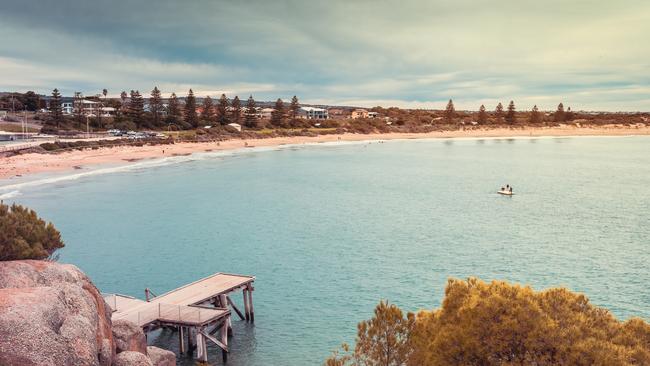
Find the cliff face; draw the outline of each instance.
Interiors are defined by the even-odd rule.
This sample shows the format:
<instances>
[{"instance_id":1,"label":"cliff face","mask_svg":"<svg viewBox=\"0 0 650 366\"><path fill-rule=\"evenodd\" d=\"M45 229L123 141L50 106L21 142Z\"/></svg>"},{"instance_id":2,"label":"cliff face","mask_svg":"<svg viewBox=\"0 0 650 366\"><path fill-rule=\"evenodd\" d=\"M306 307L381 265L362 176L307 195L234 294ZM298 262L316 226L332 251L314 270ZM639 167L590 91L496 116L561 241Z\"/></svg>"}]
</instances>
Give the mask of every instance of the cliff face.
<instances>
[{"instance_id":1,"label":"cliff face","mask_svg":"<svg viewBox=\"0 0 650 366\"><path fill-rule=\"evenodd\" d=\"M114 337L110 309L91 280L75 266L43 261L25 260L19 261L0 262L0 365L75 365L110 366L115 364L128 365L130 359L134 360L132 364L140 364L138 357L149 360L142 330L136 326L122 325ZM128 340L124 351L140 353L143 357L126 356L116 357L117 337ZM154 348L156 355L162 354L167 361L175 360L174 353Z\"/></svg>"},{"instance_id":2,"label":"cliff face","mask_svg":"<svg viewBox=\"0 0 650 366\"><path fill-rule=\"evenodd\" d=\"M110 310L97 289L88 278L74 266L42 261L18 261L0 262L0 364L41 365L95 365L110 366L115 355Z\"/></svg>"}]
</instances>

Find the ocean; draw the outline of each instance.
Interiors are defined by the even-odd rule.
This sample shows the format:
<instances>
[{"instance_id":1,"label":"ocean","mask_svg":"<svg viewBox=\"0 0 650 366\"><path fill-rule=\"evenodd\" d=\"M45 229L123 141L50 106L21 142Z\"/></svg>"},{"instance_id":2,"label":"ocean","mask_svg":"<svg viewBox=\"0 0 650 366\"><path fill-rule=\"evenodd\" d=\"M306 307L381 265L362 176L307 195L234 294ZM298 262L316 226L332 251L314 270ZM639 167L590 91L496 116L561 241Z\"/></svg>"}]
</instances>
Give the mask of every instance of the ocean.
<instances>
[{"instance_id":1,"label":"ocean","mask_svg":"<svg viewBox=\"0 0 650 366\"><path fill-rule=\"evenodd\" d=\"M538 290L559 285L586 294L595 305L607 307L619 320L637 316L650 321L650 137L567 137L559 138L450 139L318 144L200 154L36 177L31 181L0 180L0 198L31 207L60 230L67 246L60 252L60 261L75 264L88 274L101 291L143 297L145 286L158 294L216 272L255 275L255 324L234 319L234 331L228 365L318 365L343 342L354 342L357 322L371 317L375 305L384 298L408 312L439 307L447 279L475 276L488 281L495 279L527 284ZM169 331L153 334L150 343L177 350L176 336ZM512 184L515 195L510 197L495 194L499 187ZM221 364L220 352L209 350L211 362ZM181 364L192 365L193 361L181 355Z\"/></svg>"}]
</instances>

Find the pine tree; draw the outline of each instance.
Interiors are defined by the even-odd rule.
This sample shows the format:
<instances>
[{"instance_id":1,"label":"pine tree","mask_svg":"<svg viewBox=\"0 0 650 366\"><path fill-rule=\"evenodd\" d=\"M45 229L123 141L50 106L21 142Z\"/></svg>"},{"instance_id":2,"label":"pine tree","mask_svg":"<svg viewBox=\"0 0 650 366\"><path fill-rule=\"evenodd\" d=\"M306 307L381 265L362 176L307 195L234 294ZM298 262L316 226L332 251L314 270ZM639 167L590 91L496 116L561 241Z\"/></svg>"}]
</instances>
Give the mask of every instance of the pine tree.
<instances>
[{"instance_id":1,"label":"pine tree","mask_svg":"<svg viewBox=\"0 0 650 366\"><path fill-rule=\"evenodd\" d=\"M80 126L83 121L83 102L84 98L81 92L75 92L74 96L73 105L73 111L74 119Z\"/></svg>"},{"instance_id":2,"label":"pine tree","mask_svg":"<svg viewBox=\"0 0 650 366\"><path fill-rule=\"evenodd\" d=\"M487 115L486 110L484 105L481 105L479 109L478 118L478 123L482 125L487 123Z\"/></svg>"},{"instance_id":3,"label":"pine tree","mask_svg":"<svg viewBox=\"0 0 650 366\"><path fill-rule=\"evenodd\" d=\"M282 99L278 98L275 104L273 112L271 114L271 119L270 121L272 126L277 127L284 127L285 117L286 113L284 103Z\"/></svg>"},{"instance_id":4,"label":"pine tree","mask_svg":"<svg viewBox=\"0 0 650 366\"><path fill-rule=\"evenodd\" d=\"M121 104L120 107L118 111L118 117L120 117L128 112L128 108L127 101L128 95L125 90L120 93Z\"/></svg>"},{"instance_id":5,"label":"pine tree","mask_svg":"<svg viewBox=\"0 0 650 366\"><path fill-rule=\"evenodd\" d=\"M228 112L229 101L225 94L222 94L219 100L219 102L217 106L217 118L218 122L222 125L226 125L229 123Z\"/></svg>"},{"instance_id":6,"label":"pine tree","mask_svg":"<svg viewBox=\"0 0 650 366\"><path fill-rule=\"evenodd\" d=\"M160 90L156 86L151 92L149 100L149 110L152 116L152 120L154 127L158 127L162 125L161 114L163 110L163 106L161 94Z\"/></svg>"},{"instance_id":7,"label":"pine tree","mask_svg":"<svg viewBox=\"0 0 650 366\"><path fill-rule=\"evenodd\" d=\"M530 123L532 124L536 124L540 123L541 120L539 111L537 106L535 104L530 115Z\"/></svg>"},{"instance_id":8,"label":"pine tree","mask_svg":"<svg viewBox=\"0 0 650 366\"><path fill-rule=\"evenodd\" d=\"M169 124L178 124L181 119L181 111L180 104L177 97L173 92L168 100L167 113L167 117L166 122Z\"/></svg>"},{"instance_id":9,"label":"pine tree","mask_svg":"<svg viewBox=\"0 0 650 366\"><path fill-rule=\"evenodd\" d=\"M290 107L290 111L292 120L292 122L296 120L297 119L300 106L298 98L294 95L291 101Z\"/></svg>"},{"instance_id":10,"label":"pine tree","mask_svg":"<svg viewBox=\"0 0 650 366\"><path fill-rule=\"evenodd\" d=\"M495 116L498 124L503 122L503 106L501 102L499 102L497 106L495 112Z\"/></svg>"},{"instance_id":11,"label":"pine tree","mask_svg":"<svg viewBox=\"0 0 650 366\"><path fill-rule=\"evenodd\" d=\"M185 101L184 114L184 121L189 128L197 128L199 125L199 120L196 111L196 100L192 89L189 89L189 91Z\"/></svg>"},{"instance_id":12,"label":"pine tree","mask_svg":"<svg viewBox=\"0 0 650 366\"><path fill-rule=\"evenodd\" d=\"M205 122L211 125L215 122L215 116L214 105L211 97L207 96L203 99L202 108L203 110L201 114L201 119Z\"/></svg>"},{"instance_id":13,"label":"pine tree","mask_svg":"<svg viewBox=\"0 0 650 366\"><path fill-rule=\"evenodd\" d=\"M50 101L49 108L50 115L49 115L51 123L55 123L57 128L59 128L60 124L63 120L63 116L61 102L61 95L56 87L52 92L52 97Z\"/></svg>"},{"instance_id":14,"label":"pine tree","mask_svg":"<svg viewBox=\"0 0 650 366\"><path fill-rule=\"evenodd\" d=\"M257 127L257 115L256 104L251 94L247 100L247 104L245 116L245 127L252 129L258 128Z\"/></svg>"},{"instance_id":15,"label":"pine tree","mask_svg":"<svg viewBox=\"0 0 650 366\"><path fill-rule=\"evenodd\" d=\"M557 110L554 115L554 121L557 122L564 122L565 120L565 114L564 107L562 103L561 102L558 106Z\"/></svg>"},{"instance_id":16,"label":"pine tree","mask_svg":"<svg viewBox=\"0 0 650 366\"><path fill-rule=\"evenodd\" d=\"M448 122L452 122L455 116L455 110L454 105L452 99L450 99L446 107L445 112L445 120Z\"/></svg>"},{"instance_id":17,"label":"pine tree","mask_svg":"<svg viewBox=\"0 0 650 366\"><path fill-rule=\"evenodd\" d=\"M514 101L511 100L508 106L507 112L505 118L507 123L513 125L516 121L515 106Z\"/></svg>"},{"instance_id":18,"label":"pine tree","mask_svg":"<svg viewBox=\"0 0 650 366\"><path fill-rule=\"evenodd\" d=\"M231 107L231 122L240 124L242 105L241 107L241 102L238 96L235 96L232 102Z\"/></svg>"},{"instance_id":19,"label":"pine tree","mask_svg":"<svg viewBox=\"0 0 650 366\"><path fill-rule=\"evenodd\" d=\"M128 108L128 115L131 121L135 124L137 128L142 128L145 123L144 104L144 100L142 96L137 89L136 91L131 90L130 95L130 100Z\"/></svg>"}]
</instances>

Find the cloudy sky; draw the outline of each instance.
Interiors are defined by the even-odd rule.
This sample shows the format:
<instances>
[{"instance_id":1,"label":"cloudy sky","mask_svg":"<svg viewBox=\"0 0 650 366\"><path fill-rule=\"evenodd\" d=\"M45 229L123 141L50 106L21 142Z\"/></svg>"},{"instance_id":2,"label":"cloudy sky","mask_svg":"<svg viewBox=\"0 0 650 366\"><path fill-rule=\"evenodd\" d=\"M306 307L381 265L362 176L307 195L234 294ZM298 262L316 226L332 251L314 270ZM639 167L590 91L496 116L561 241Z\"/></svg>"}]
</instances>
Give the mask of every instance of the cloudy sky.
<instances>
[{"instance_id":1,"label":"cloudy sky","mask_svg":"<svg viewBox=\"0 0 650 366\"><path fill-rule=\"evenodd\" d=\"M47 94L56 86L67 95L77 90L94 95L106 87L112 96L130 88L148 92L156 85L167 93L173 91L184 95L191 86L198 95L254 95L256 99L267 100L298 95L303 102L368 106L375 105L441 109L450 97L460 109L476 109L482 103L492 110L497 103L514 99L520 111L536 105L551 110L561 101L575 109L650 111L650 1L646 0L422 0L350 0L346 1L274 0L205 1L127 0L96 1L90 0L0 0L0 91L36 91Z\"/></svg>"}]
</instances>

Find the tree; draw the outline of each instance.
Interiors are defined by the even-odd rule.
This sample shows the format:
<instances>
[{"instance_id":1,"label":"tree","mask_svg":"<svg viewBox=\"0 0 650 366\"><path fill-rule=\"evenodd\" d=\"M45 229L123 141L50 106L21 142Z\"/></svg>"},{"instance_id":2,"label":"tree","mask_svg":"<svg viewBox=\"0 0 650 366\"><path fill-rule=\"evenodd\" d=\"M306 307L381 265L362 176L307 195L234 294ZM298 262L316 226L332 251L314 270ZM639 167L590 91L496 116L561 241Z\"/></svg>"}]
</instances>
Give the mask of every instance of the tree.
<instances>
[{"instance_id":1,"label":"tree","mask_svg":"<svg viewBox=\"0 0 650 366\"><path fill-rule=\"evenodd\" d=\"M479 109L478 116L478 120L477 122L482 125L487 123L487 115L486 110L484 105L481 105Z\"/></svg>"},{"instance_id":2,"label":"tree","mask_svg":"<svg viewBox=\"0 0 650 366\"><path fill-rule=\"evenodd\" d=\"M217 118L218 122L222 125L226 125L229 123L228 112L229 103L228 99L225 94L222 94L219 100L219 102L217 106Z\"/></svg>"},{"instance_id":3,"label":"tree","mask_svg":"<svg viewBox=\"0 0 650 366\"><path fill-rule=\"evenodd\" d=\"M300 106L298 98L294 95L291 101L289 110L291 115L292 121L293 122L297 119Z\"/></svg>"},{"instance_id":4,"label":"tree","mask_svg":"<svg viewBox=\"0 0 650 366\"><path fill-rule=\"evenodd\" d=\"M399 320L399 309L376 313L369 323L384 332L370 332L368 322L359 323L357 343L354 354L341 356L336 354L327 361L327 365L382 365L385 359L377 359L386 344L393 344L392 349L407 359L395 359L394 365L485 365L489 366L514 365L641 365L650 364L650 325L637 317L621 323L605 309L593 306L586 297L563 288L555 288L537 292L527 286L513 285L499 281L486 283L475 278L465 280L449 279L441 308L430 311L421 311L416 315L408 314L405 320ZM391 339L406 339L405 342L386 342L392 332L401 335Z\"/></svg>"},{"instance_id":5,"label":"tree","mask_svg":"<svg viewBox=\"0 0 650 366\"><path fill-rule=\"evenodd\" d=\"M565 114L564 107L562 103L560 103L557 108L557 110L554 114L554 121L557 122L564 122L565 120Z\"/></svg>"},{"instance_id":6,"label":"tree","mask_svg":"<svg viewBox=\"0 0 650 366\"><path fill-rule=\"evenodd\" d=\"M73 102L73 110L74 120L80 125L83 121L83 104L84 98L81 92L75 92Z\"/></svg>"},{"instance_id":7,"label":"tree","mask_svg":"<svg viewBox=\"0 0 650 366\"><path fill-rule=\"evenodd\" d=\"M199 124L198 117L196 111L196 100L192 89L189 89L189 91L185 101L184 114L184 121L186 125L192 128L197 128Z\"/></svg>"},{"instance_id":8,"label":"tree","mask_svg":"<svg viewBox=\"0 0 650 366\"><path fill-rule=\"evenodd\" d=\"M271 114L271 119L270 121L272 126L277 127L284 127L285 118L286 114L284 103L282 99L278 98L275 104L274 109Z\"/></svg>"},{"instance_id":9,"label":"tree","mask_svg":"<svg viewBox=\"0 0 650 366\"><path fill-rule=\"evenodd\" d=\"M118 117L120 117L124 114L128 114L128 105L127 103L128 95L126 91L122 91L120 94L120 98L121 102L120 108L118 110Z\"/></svg>"},{"instance_id":10,"label":"tree","mask_svg":"<svg viewBox=\"0 0 650 366\"><path fill-rule=\"evenodd\" d=\"M168 98L167 115L166 122L169 124L178 124L181 119L181 111L180 104L177 97L175 93L171 93L169 100Z\"/></svg>"},{"instance_id":11,"label":"tree","mask_svg":"<svg viewBox=\"0 0 650 366\"><path fill-rule=\"evenodd\" d=\"M131 90L130 95L130 99L127 111L129 119L139 128L143 127L145 123L144 104L144 100L142 96L139 92L139 90Z\"/></svg>"},{"instance_id":12,"label":"tree","mask_svg":"<svg viewBox=\"0 0 650 366\"><path fill-rule=\"evenodd\" d=\"M454 105L452 99L450 99L446 107L445 112L445 119L448 123L452 122L455 116L455 110Z\"/></svg>"},{"instance_id":13,"label":"tree","mask_svg":"<svg viewBox=\"0 0 650 366\"><path fill-rule=\"evenodd\" d=\"M374 311L374 318L359 323L354 354L347 354L349 346L343 345L343 355L339 357L338 353L327 361L325 365L356 365L397 366L406 365L410 351L408 343L408 338L414 323L414 317L411 313L405 317L402 312L397 306L381 301Z\"/></svg>"},{"instance_id":14,"label":"tree","mask_svg":"<svg viewBox=\"0 0 650 366\"><path fill-rule=\"evenodd\" d=\"M29 111L35 111L39 109L40 103L40 96L33 91L27 91L23 96L24 104L24 108Z\"/></svg>"},{"instance_id":15,"label":"tree","mask_svg":"<svg viewBox=\"0 0 650 366\"><path fill-rule=\"evenodd\" d=\"M201 117L203 121L211 125L211 124L215 122L215 114L213 102L211 97L207 96L205 97L203 101L202 106L202 110Z\"/></svg>"},{"instance_id":16,"label":"tree","mask_svg":"<svg viewBox=\"0 0 650 366\"><path fill-rule=\"evenodd\" d=\"M258 128L257 127L257 113L255 100L253 98L251 94L247 100L247 104L245 116L245 127L252 129Z\"/></svg>"},{"instance_id":17,"label":"tree","mask_svg":"<svg viewBox=\"0 0 650 366\"><path fill-rule=\"evenodd\" d=\"M508 106L508 107L505 119L508 124L514 124L516 121L515 106L514 101L511 100Z\"/></svg>"},{"instance_id":18,"label":"tree","mask_svg":"<svg viewBox=\"0 0 650 366\"><path fill-rule=\"evenodd\" d=\"M232 102L231 107L231 121L235 123L240 123L242 107L241 102L238 96L235 96Z\"/></svg>"},{"instance_id":19,"label":"tree","mask_svg":"<svg viewBox=\"0 0 650 366\"><path fill-rule=\"evenodd\" d=\"M63 120L63 116L61 102L61 95L56 87L52 92L52 97L49 104L49 122L56 124L56 127L59 128L60 124Z\"/></svg>"},{"instance_id":20,"label":"tree","mask_svg":"<svg viewBox=\"0 0 650 366\"><path fill-rule=\"evenodd\" d=\"M161 115L163 111L163 106L161 94L160 90L155 86L150 95L149 102L149 111L151 112L153 125L159 128L162 124Z\"/></svg>"},{"instance_id":21,"label":"tree","mask_svg":"<svg viewBox=\"0 0 650 366\"><path fill-rule=\"evenodd\" d=\"M529 120L531 124L537 124L541 122L541 117L537 106L535 104L530 115L530 120Z\"/></svg>"},{"instance_id":22,"label":"tree","mask_svg":"<svg viewBox=\"0 0 650 366\"><path fill-rule=\"evenodd\" d=\"M65 247L60 235L51 223L47 223L37 216L35 212L19 205L14 204L10 206L3 204L0 200L0 261L28 259L56 259L55 252L59 249Z\"/></svg>"},{"instance_id":23,"label":"tree","mask_svg":"<svg viewBox=\"0 0 650 366\"><path fill-rule=\"evenodd\" d=\"M503 122L503 106L501 102L499 102L495 110L495 116L498 124Z\"/></svg>"}]
</instances>

